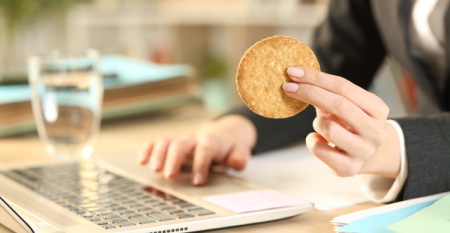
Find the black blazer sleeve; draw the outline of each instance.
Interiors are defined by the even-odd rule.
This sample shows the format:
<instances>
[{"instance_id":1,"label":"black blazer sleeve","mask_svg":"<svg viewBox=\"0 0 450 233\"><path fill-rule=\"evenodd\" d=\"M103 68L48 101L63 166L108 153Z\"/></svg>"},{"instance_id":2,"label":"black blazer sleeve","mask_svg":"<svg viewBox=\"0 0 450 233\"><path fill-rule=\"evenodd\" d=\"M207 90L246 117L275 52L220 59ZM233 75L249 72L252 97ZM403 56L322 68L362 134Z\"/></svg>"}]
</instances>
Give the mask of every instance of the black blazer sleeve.
<instances>
[{"instance_id":1,"label":"black blazer sleeve","mask_svg":"<svg viewBox=\"0 0 450 233\"><path fill-rule=\"evenodd\" d=\"M370 1L366 0L334 0L330 2L328 17L324 23L316 29L312 48L318 58L322 71L343 77L366 89L371 82L376 71L380 65L385 55L385 50L372 15ZM314 107L310 106L302 112L293 117L286 119L268 119L260 116L254 113L245 106L241 108L232 110L229 114L240 114L250 119L256 127L258 140L256 151L262 152L280 147L299 140L304 140L308 133L313 132L312 123L315 117L315 112Z\"/></svg>"},{"instance_id":2,"label":"black blazer sleeve","mask_svg":"<svg viewBox=\"0 0 450 233\"><path fill-rule=\"evenodd\" d=\"M449 112L431 116L423 116L409 117L396 120L401 127L404 135L407 158L408 176L401 193L398 197L397 201L429 195L442 192L450 191L450 114Z\"/></svg>"}]
</instances>

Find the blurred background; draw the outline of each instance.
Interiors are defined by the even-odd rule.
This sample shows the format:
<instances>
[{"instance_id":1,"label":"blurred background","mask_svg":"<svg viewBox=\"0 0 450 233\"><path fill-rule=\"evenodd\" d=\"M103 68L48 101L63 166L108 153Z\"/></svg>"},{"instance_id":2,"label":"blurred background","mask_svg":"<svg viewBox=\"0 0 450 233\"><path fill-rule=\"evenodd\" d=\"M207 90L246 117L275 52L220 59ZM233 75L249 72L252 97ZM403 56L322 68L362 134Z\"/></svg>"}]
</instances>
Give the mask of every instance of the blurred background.
<instances>
[{"instance_id":1,"label":"blurred background","mask_svg":"<svg viewBox=\"0 0 450 233\"><path fill-rule=\"evenodd\" d=\"M31 110L29 89L27 85L27 57L32 54L48 54L51 50L72 51L82 51L88 48L97 49L103 56L100 63L100 71L104 79L105 87L103 119L116 119L191 104L197 104L209 109L218 115L233 107L243 105L235 87L235 77L238 64L245 51L257 41L273 35L284 35L293 37L311 46L314 28L324 20L327 12L328 0L38 0L0 0L0 137L33 131L35 127ZM406 114L407 110L401 103L401 96L392 91L396 83L392 75L393 71L387 62L371 89L382 97L391 107L391 116L401 116Z\"/></svg>"},{"instance_id":2,"label":"blurred background","mask_svg":"<svg viewBox=\"0 0 450 233\"><path fill-rule=\"evenodd\" d=\"M100 65L100 70L105 81L104 119L117 118L197 102L214 111L221 112L242 104L235 86L235 77L238 64L245 51L256 42L269 36L278 35L291 36L310 45L314 28L325 18L328 0L39 0L0 0L0 135L8 135L30 131L34 128L27 84L27 57L31 55L48 54L51 50L72 51L82 51L88 48L94 48L103 55ZM114 85L107 84L113 81Z\"/></svg>"}]
</instances>

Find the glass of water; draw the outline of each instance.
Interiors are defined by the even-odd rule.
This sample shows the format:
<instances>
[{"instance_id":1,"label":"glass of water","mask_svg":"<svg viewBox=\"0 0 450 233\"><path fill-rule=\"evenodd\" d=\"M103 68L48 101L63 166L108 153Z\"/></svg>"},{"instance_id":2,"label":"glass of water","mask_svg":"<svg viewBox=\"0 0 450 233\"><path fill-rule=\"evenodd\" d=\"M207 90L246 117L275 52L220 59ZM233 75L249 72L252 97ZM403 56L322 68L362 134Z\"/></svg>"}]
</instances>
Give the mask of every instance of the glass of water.
<instances>
[{"instance_id":1,"label":"glass of water","mask_svg":"<svg viewBox=\"0 0 450 233\"><path fill-rule=\"evenodd\" d=\"M32 93L32 105L39 135L49 155L57 160L64 160L73 158L82 159L88 159L92 153L94 143L98 134L100 125L103 93L103 87L101 77L98 70L98 64L99 54L94 50L89 50L81 54L64 54L54 51L47 56L31 56L28 60L28 64L29 82Z\"/></svg>"}]
</instances>

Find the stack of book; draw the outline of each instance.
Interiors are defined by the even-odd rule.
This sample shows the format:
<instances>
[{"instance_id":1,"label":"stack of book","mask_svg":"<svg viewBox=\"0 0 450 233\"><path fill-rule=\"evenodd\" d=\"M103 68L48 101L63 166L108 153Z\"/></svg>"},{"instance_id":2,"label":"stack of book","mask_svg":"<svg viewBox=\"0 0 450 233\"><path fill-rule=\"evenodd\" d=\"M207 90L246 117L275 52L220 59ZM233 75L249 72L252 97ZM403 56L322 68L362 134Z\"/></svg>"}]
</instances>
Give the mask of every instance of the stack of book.
<instances>
[{"instance_id":1,"label":"stack of book","mask_svg":"<svg viewBox=\"0 0 450 233\"><path fill-rule=\"evenodd\" d=\"M160 109L200 100L199 87L194 76L193 68L188 65L160 65L142 61L134 60L120 56L104 56L100 62L100 72L103 76L104 90L102 118L107 119L126 116L139 113ZM28 132L35 130L35 123L31 106L31 94L30 87L26 84L8 85L0 86L0 136L5 136Z\"/></svg>"}]
</instances>

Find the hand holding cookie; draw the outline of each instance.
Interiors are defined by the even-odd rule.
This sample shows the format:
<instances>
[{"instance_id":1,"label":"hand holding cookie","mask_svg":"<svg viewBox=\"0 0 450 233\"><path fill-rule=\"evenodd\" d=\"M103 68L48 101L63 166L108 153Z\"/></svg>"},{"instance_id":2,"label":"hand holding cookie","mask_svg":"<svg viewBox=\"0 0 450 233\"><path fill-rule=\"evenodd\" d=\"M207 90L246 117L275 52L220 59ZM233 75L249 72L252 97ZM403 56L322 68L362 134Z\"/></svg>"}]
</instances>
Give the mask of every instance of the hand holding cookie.
<instances>
[{"instance_id":1,"label":"hand holding cookie","mask_svg":"<svg viewBox=\"0 0 450 233\"><path fill-rule=\"evenodd\" d=\"M319 64L313 52L304 44L291 37L281 36L276 36L262 40L251 47L244 55L240 62L237 74L237 87L243 101L251 110L260 115L269 118L285 118L290 117L300 112L310 104L316 108L317 116L313 124L316 133L311 133L306 139L307 146L311 152L325 163L339 176L351 176L361 173L368 173L377 174L389 177L396 177L400 159L385 158L389 156L398 156L399 150L397 133L393 126L387 123L389 108L379 97L355 85L344 78L331 75L320 72ZM387 160L395 162L386 165Z\"/></svg>"},{"instance_id":2,"label":"hand holding cookie","mask_svg":"<svg viewBox=\"0 0 450 233\"><path fill-rule=\"evenodd\" d=\"M380 159L374 156L389 137L387 119L389 109L385 103L377 96L341 77L331 75L312 69L301 67L291 67L287 71L292 81L284 83L283 87L286 94L290 97L313 105L317 111L317 116L313 123L313 127L317 133L310 133L306 139L306 144L311 152L330 167L338 176L351 176L361 173L378 173L367 169L381 169L371 165L373 160Z\"/></svg>"}]
</instances>

